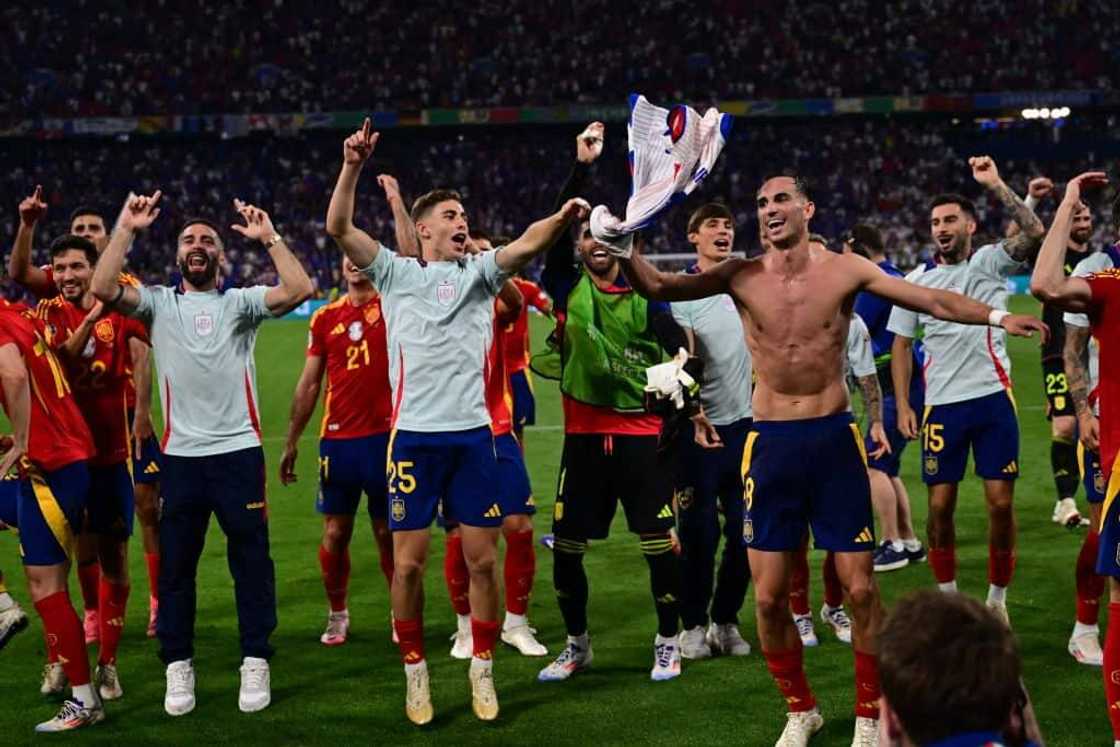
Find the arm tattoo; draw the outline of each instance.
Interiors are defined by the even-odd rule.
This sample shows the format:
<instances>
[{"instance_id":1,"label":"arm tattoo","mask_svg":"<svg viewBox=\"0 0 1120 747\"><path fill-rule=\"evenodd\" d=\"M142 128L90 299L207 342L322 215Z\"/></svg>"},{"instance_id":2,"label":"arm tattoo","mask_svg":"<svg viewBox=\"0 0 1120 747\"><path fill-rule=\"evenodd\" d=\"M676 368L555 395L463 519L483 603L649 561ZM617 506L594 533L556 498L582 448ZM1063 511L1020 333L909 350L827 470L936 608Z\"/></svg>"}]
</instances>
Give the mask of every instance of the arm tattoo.
<instances>
[{"instance_id":1,"label":"arm tattoo","mask_svg":"<svg viewBox=\"0 0 1120 747\"><path fill-rule=\"evenodd\" d=\"M1075 411L1078 417L1085 413L1091 413L1088 400L1089 386L1089 379L1085 357L1089 336L1089 329L1067 324L1065 330L1065 339L1063 351L1064 366L1070 395L1073 402Z\"/></svg>"},{"instance_id":2,"label":"arm tattoo","mask_svg":"<svg viewBox=\"0 0 1120 747\"><path fill-rule=\"evenodd\" d=\"M1005 246L1008 253L1013 259L1021 262L1029 259L1038 252L1045 234L1045 228L1035 213L1005 184L1001 182L992 189L995 195L1010 213L1013 221L1022 229L1018 234L1006 240Z\"/></svg>"},{"instance_id":3,"label":"arm tattoo","mask_svg":"<svg viewBox=\"0 0 1120 747\"><path fill-rule=\"evenodd\" d=\"M857 378L861 391L865 410L870 423L881 423L883 419L882 398L877 376L874 374L867 376Z\"/></svg>"}]
</instances>

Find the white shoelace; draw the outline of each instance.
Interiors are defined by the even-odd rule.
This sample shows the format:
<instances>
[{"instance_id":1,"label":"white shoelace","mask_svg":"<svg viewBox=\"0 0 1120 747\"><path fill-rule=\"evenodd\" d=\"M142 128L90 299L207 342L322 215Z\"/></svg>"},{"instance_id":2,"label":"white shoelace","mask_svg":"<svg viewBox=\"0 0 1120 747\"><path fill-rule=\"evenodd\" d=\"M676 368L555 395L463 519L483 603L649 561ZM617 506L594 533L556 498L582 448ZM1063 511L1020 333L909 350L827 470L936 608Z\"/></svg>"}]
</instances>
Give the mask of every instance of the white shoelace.
<instances>
[{"instance_id":1,"label":"white shoelace","mask_svg":"<svg viewBox=\"0 0 1120 747\"><path fill-rule=\"evenodd\" d=\"M263 689L267 673L267 669L257 665L244 666L242 671L243 687L249 690L259 690Z\"/></svg>"},{"instance_id":2,"label":"white shoelace","mask_svg":"<svg viewBox=\"0 0 1120 747\"><path fill-rule=\"evenodd\" d=\"M63 704L58 714L56 715L55 720L60 721L67 721L84 716L82 711L86 710L85 706L73 700L66 700Z\"/></svg>"},{"instance_id":3,"label":"white shoelace","mask_svg":"<svg viewBox=\"0 0 1120 747\"><path fill-rule=\"evenodd\" d=\"M804 617L795 618L796 626L800 637L804 637L814 632L812 620L809 616Z\"/></svg>"},{"instance_id":4,"label":"white shoelace","mask_svg":"<svg viewBox=\"0 0 1120 747\"><path fill-rule=\"evenodd\" d=\"M670 668L672 663L674 647L668 644L655 644L655 657L656 665L661 668Z\"/></svg>"},{"instance_id":5,"label":"white shoelace","mask_svg":"<svg viewBox=\"0 0 1120 747\"><path fill-rule=\"evenodd\" d=\"M342 636L348 623L348 618L344 617L331 615L328 620L326 631L326 636Z\"/></svg>"},{"instance_id":6,"label":"white shoelace","mask_svg":"<svg viewBox=\"0 0 1120 747\"><path fill-rule=\"evenodd\" d=\"M188 667L183 667L168 670L167 676L170 694L175 697L190 694L191 669Z\"/></svg>"}]
</instances>

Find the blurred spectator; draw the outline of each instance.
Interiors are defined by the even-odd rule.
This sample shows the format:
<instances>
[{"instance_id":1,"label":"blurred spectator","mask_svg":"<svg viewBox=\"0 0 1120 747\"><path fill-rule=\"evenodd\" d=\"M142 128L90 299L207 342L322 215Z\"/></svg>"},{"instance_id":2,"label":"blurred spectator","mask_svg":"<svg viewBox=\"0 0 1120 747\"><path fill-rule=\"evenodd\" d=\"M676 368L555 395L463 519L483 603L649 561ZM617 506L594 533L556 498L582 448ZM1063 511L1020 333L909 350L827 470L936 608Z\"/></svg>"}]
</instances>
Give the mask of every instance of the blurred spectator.
<instances>
[{"instance_id":1,"label":"blurred spectator","mask_svg":"<svg viewBox=\"0 0 1120 747\"><path fill-rule=\"evenodd\" d=\"M967 0L901 0L887 4L866 0L790 3L777 0L621 3L608 0L539 0L532 2L425 0L340 1L326 4L299 0L247 0L235 3L113 2L77 1L9 4L0 11L5 44L0 47L0 110L16 117L329 111L620 102L628 92L693 101L1073 89L1116 89L1120 81L1120 4L1098 1L974 3Z\"/></svg>"}]
</instances>

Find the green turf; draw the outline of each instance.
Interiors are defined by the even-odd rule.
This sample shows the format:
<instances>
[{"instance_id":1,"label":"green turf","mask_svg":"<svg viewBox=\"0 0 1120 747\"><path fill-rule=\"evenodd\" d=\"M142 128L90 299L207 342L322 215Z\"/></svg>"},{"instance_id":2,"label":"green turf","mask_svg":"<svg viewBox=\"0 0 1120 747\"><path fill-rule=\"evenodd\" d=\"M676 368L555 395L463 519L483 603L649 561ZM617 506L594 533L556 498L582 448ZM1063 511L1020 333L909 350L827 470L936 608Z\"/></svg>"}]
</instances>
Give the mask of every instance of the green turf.
<instances>
[{"instance_id":1,"label":"green turf","mask_svg":"<svg viewBox=\"0 0 1120 747\"><path fill-rule=\"evenodd\" d=\"M539 684L534 677L544 662L502 650L495 665L503 714L495 724L481 725L471 714L465 664L446 656L454 621L442 579L442 542L436 542L428 576L427 640L436 718L430 727L416 730L403 716L403 679L395 647L390 643L387 594L369 534L359 532L353 548L350 642L330 650L317 643L327 612L315 554L321 525L314 508L316 445L313 427L302 443L299 484L285 489L274 476L292 392L302 361L306 324L286 321L264 324L256 350L270 478L271 535L279 598L279 627L273 639L278 651L272 663L273 704L261 714L245 715L236 710L239 656L231 581L224 556L224 538L214 524L199 572L196 668L198 706L192 714L174 720L162 712L164 680L154 641L145 638L147 584L139 538L132 543L133 591L119 664L126 698L108 706L108 721L75 737L89 743L167 744L271 741L288 743L465 742L481 739L502 744L608 744L624 742L772 744L783 726L783 705L760 656L685 663L683 676L672 683L649 682L655 620L645 567L634 540L617 520L610 540L594 544L586 559L591 587L590 617L596 656L594 669L565 684ZM1109 734L1099 670L1076 664L1065 650L1074 615L1074 563L1083 534L1060 529L1050 522L1053 494L1036 341L1011 341L1023 440L1018 496L1019 565L1009 599L1010 614L1023 651L1027 678L1044 732L1052 745L1107 744ZM0 654L1 744L30 742L33 725L54 712L37 694L43 646L38 620ZM852 723L852 654L818 625L822 646L806 651L807 672L828 722L814 745L850 744ZM527 455L539 506L538 532L548 531L562 432L556 388L538 379L538 426L527 433ZM986 588L986 522L978 483L972 478L963 485L957 517L961 590L981 596ZM537 583L530 614L542 641L556 652L565 636L551 589L551 556L541 549ZM924 565L878 577L888 606L905 591L934 583ZM0 546L12 592L30 609L13 537L3 535ZM904 472L920 523L924 518L925 492L917 478L918 458L912 446L906 454ZM741 618L744 636L758 647L750 599ZM813 609L820 604L819 553L813 553ZM1019 298L1015 308L1037 308L1031 300ZM534 318L534 333L539 341L545 324Z\"/></svg>"}]
</instances>

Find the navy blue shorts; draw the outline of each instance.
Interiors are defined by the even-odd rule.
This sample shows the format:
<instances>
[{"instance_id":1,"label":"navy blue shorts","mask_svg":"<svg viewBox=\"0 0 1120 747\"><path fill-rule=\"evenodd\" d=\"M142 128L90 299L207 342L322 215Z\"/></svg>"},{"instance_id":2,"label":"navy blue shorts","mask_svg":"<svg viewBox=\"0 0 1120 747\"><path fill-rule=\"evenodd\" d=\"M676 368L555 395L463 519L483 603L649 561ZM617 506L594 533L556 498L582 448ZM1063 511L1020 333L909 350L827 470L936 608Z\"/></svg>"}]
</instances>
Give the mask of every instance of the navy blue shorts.
<instances>
[{"instance_id":1,"label":"navy blue shorts","mask_svg":"<svg viewBox=\"0 0 1120 747\"><path fill-rule=\"evenodd\" d=\"M65 562L72 557L76 547L76 537L82 526L82 517L90 486L90 477L86 461L78 461L49 472L43 472L34 467L29 468L27 479L21 481L17 517L23 565L48 566Z\"/></svg>"},{"instance_id":2,"label":"navy blue shorts","mask_svg":"<svg viewBox=\"0 0 1120 747\"><path fill-rule=\"evenodd\" d=\"M975 473L983 479L1002 480L1015 480L1018 476L1019 432L1014 403L1010 391L1001 391L986 396L951 404L926 406L921 431L923 481L928 485L959 482L963 479L970 446L975 464Z\"/></svg>"},{"instance_id":3,"label":"navy blue shorts","mask_svg":"<svg viewBox=\"0 0 1120 747\"><path fill-rule=\"evenodd\" d=\"M1104 502L1106 489L1106 482L1100 462L1099 452L1087 450L1079 440L1077 449L1080 472L1085 490L1087 501L1092 504L1098 504Z\"/></svg>"},{"instance_id":4,"label":"navy blue shorts","mask_svg":"<svg viewBox=\"0 0 1120 747\"><path fill-rule=\"evenodd\" d=\"M18 508L22 482L15 472L10 472L0 478L0 531L6 528L10 528L14 530L18 527Z\"/></svg>"},{"instance_id":5,"label":"navy blue shorts","mask_svg":"<svg viewBox=\"0 0 1120 747\"><path fill-rule=\"evenodd\" d=\"M744 445L752 427L751 418L745 418L727 425L717 425L716 429L723 443L721 448L705 449L694 441L694 430L690 427L681 429L679 448L679 472L676 482L676 495L678 507L681 511L686 511L693 505L714 505L718 499L724 505L736 504L732 510L738 515L741 511L743 488L741 466Z\"/></svg>"},{"instance_id":6,"label":"navy blue shorts","mask_svg":"<svg viewBox=\"0 0 1120 747\"><path fill-rule=\"evenodd\" d=\"M1120 501L1115 499L1120 492L1120 471L1115 463L1107 478L1104 503L1102 511L1101 525L1099 529L1099 551L1095 569L1098 574L1120 580Z\"/></svg>"},{"instance_id":7,"label":"navy blue shorts","mask_svg":"<svg viewBox=\"0 0 1120 747\"><path fill-rule=\"evenodd\" d=\"M845 552L870 551L875 545L869 480L862 436L850 412L804 420L755 422L743 449L741 473L744 481L744 544L751 549L770 551L796 551L811 527L817 548Z\"/></svg>"},{"instance_id":8,"label":"navy blue shorts","mask_svg":"<svg viewBox=\"0 0 1120 747\"><path fill-rule=\"evenodd\" d=\"M501 526L503 514L500 502L500 474L494 439L489 427L485 426L465 431L433 432L396 431L390 436L387 472L390 528L395 531L422 529L430 526L441 503L447 517L467 526L496 527Z\"/></svg>"},{"instance_id":9,"label":"navy blue shorts","mask_svg":"<svg viewBox=\"0 0 1120 747\"><path fill-rule=\"evenodd\" d=\"M126 461L114 465L89 467L89 493L86 503L86 514L88 530L94 533L123 540L131 536L133 528L134 508L133 479Z\"/></svg>"},{"instance_id":10,"label":"navy blue shorts","mask_svg":"<svg viewBox=\"0 0 1120 747\"><path fill-rule=\"evenodd\" d=\"M141 449L139 454L133 453L132 458L132 473L135 484L158 484L161 478L162 458L159 442L155 436L151 436L141 441Z\"/></svg>"},{"instance_id":11,"label":"navy blue shorts","mask_svg":"<svg viewBox=\"0 0 1120 747\"><path fill-rule=\"evenodd\" d=\"M509 376L513 400L513 407L512 418L516 429L521 430L524 426L535 424L535 397L530 370L527 368L514 372Z\"/></svg>"},{"instance_id":12,"label":"navy blue shorts","mask_svg":"<svg viewBox=\"0 0 1120 747\"><path fill-rule=\"evenodd\" d=\"M499 473L499 500L503 515L532 515L536 513L535 500L532 494L531 484L520 445L512 432L494 437Z\"/></svg>"},{"instance_id":13,"label":"navy blue shorts","mask_svg":"<svg viewBox=\"0 0 1120 747\"><path fill-rule=\"evenodd\" d=\"M877 458L869 456L868 467L881 471L891 477L896 477L900 474L901 457L909 440L898 430L897 408L896 400L893 395L888 395L883 398L883 425L892 451ZM870 425L865 440L865 449L869 454L879 447L870 439ZM921 411L922 403L911 403L917 410Z\"/></svg>"},{"instance_id":14,"label":"navy blue shorts","mask_svg":"<svg viewBox=\"0 0 1120 747\"><path fill-rule=\"evenodd\" d=\"M374 519L386 519L388 514L388 497L386 481L386 461L389 438L388 432L364 437L345 439L321 439L319 450L319 489L316 504L317 511L321 514L354 516L360 503L362 492L366 493L368 514Z\"/></svg>"}]
</instances>

